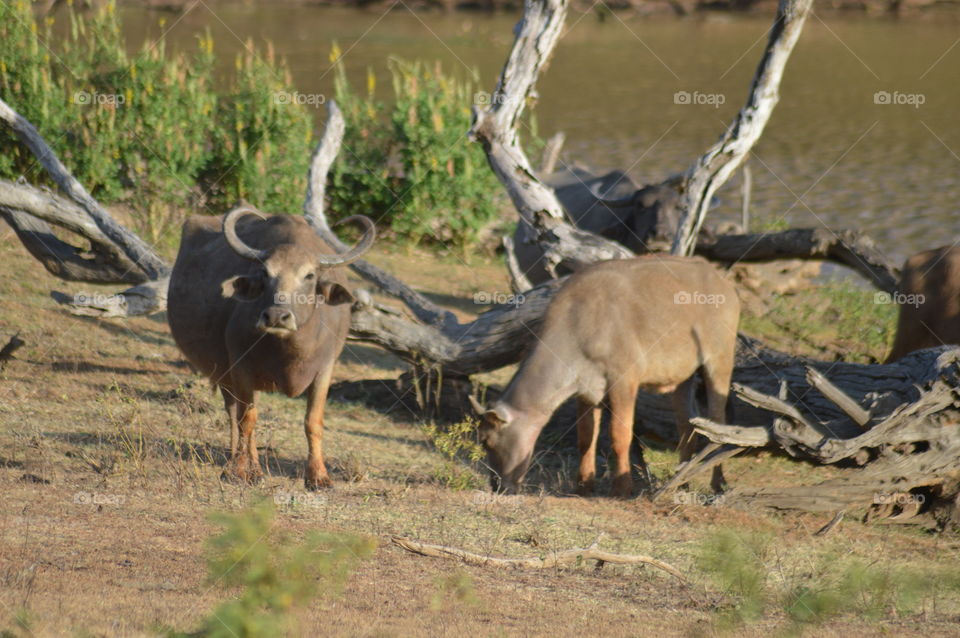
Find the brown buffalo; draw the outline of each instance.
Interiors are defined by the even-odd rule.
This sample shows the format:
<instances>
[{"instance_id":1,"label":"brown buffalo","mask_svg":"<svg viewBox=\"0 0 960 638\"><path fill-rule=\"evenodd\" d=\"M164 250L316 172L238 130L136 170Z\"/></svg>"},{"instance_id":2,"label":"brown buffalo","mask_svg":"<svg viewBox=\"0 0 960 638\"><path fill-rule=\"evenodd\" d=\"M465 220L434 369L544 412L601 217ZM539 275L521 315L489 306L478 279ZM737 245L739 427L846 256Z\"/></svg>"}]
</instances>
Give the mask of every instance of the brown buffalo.
<instances>
[{"instance_id":1,"label":"brown buffalo","mask_svg":"<svg viewBox=\"0 0 960 638\"><path fill-rule=\"evenodd\" d=\"M601 404L605 399L611 410L611 437L615 461L613 495L626 497L632 493L629 454L638 389L661 393L673 392L681 461L689 461L695 448L691 419L695 372L702 371L706 384L709 418L723 423L733 366L740 305L734 287L703 259L664 256L602 262L573 274L549 305L538 338L500 399L484 412L479 434L488 454L494 489L515 493L529 468L537 438L555 409L571 395L578 399L577 433L580 458L577 489L584 494L593 491ZM719 491L724 481L719 467L715 468L712 485Z\"/></svg>"},{"instance_id":2,"label":"brown buffalo","mask_svg":"<svg viewBox=\"0 0 960 638\"><path fill-rule=\"evenodd\" d=\"M946 246L919 253L908 258L903 267L898 291L894 299L899 305L899 317L894 344L886 362L892 362L915 350L949 344L960 345L960 247Z\"/></svg>"},{"instance_id":3,"label":"brown buffalo","mask_svg":"<svg viewBox=\"0 0 960 638\"><path fill-rule=\"evenodd\" d=\"M220 389L231 426L231 460L226 474L250 482L262 476L254 436L257 391L279 391L292 397L308 392L305 428L309 452L304 478L308 490L331 485L322 456L323 412L333 367L344 345L349 326L351 297L341 266L354 261L372 245L375 233L372 221L362 215L343 220L361 222L366 232L355 247L338 256L300 216L265 215L246 207L233 210L222 218L194 216L184 224L180 249L171 275L168 297L168 319L173 337L188 360Z\"/></svg>"}]
</instances>

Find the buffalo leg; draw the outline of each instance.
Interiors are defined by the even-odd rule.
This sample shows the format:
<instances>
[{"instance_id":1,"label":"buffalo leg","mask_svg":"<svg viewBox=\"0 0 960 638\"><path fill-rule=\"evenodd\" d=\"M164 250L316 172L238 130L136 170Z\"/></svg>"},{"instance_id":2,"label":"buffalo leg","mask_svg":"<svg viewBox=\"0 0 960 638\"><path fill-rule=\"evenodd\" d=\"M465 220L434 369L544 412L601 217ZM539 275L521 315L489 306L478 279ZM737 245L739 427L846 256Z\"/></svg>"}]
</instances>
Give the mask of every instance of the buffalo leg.
<instances>
[{"instance_id":1,"label":"buffalo leg","mask_svg":"<svg viewBox=\"0 0 960 638\"><path fill-rule=\"evenodd\" d=\"M577 398L577 422L578 448L580 456L577 489L577 494L586 495L592 494L594 490L596 469L596 452L601 416L601 410L600 406L584 398Z\"/></svg>"},{"instance_id":2,"label":"buffalo leg","mask_svg":"<svg viewBox=\"0 0 960 638\"><path fill-rule=\"evenodd\" d=\"M631 496L633 491L633 483L631 475L630 450L633 437L633 429L635 413L635 404L638 387L636 383L619 382L610 389L608 394L611 413L610 423L612 447L615 465L612 492L612 497L627 498Z\"/></svg>"},{"instance_id":3,"label":"buffalo leg","mask_svg":"<svg viewBox=\"0 0 960 638\"><path fill-rule=\"evenodd\" d=\"M692 457L695 450L694 431L690 421L694 413L694 398L695 384L693 377L678 385L672 396L672 400L679 439L677 449L679 453L679 459L681 463L687 462Z\"/></svg>"},{"instance_id":4,"label":"buffalo leg","mask_svg":"<svg viewBox=\"0 0 960 638\"><path fill-rule=\"evenodd\" d=\"M232 430L231 439L232 455L226 474L231 477L244 482L252 483L257 481L262 475L256 445L254 432L257 419L257 411L255 403L256 395L253 391L233 391L225 388L223 392ZM236 443L234 446L233 436L236 432Z\"/></svg>"},{"instance_id":5,"label":"buffalo leg","mask_svg":"<svg viewBox=\"0 0 960 638\"><path fill-rule=\"evenodd\" d=\"M709 418L716 423L727 423L726 410L733 368L732 356L731 360L724 365L714 365L705 370L705 377ZM716 493L722 492L726 484L721 465L716 465L713 469L711 481L711 487Z\"/></svg>"},{"instance_id":6,"label":"buffalo leg","mask_svg":"<svg viewBox=\"0 0 960 638\"><path fill-rule=\"evenodd\" d=\"M233 393L224 386L220 386L221 392L228 418L230 430L230 460L232 461L236 458L239 431L238 428L238 418L237 409L238 403Z\"/></svg>"},{"instance_id":7,"label":"buffalo leg","mask_svg":"<svg viewBox=\"0 0 960 638\"><path fill-rule=\"evenodd\" d=\"M309 490L331 487L331 482L324 462L322 449L324 422L324 410L333 368L332 364L317 376L308 390L308 402L305 423L305 430L308 446L308 456L305 474L305 487Z\"/></svg>"}]
</instances>

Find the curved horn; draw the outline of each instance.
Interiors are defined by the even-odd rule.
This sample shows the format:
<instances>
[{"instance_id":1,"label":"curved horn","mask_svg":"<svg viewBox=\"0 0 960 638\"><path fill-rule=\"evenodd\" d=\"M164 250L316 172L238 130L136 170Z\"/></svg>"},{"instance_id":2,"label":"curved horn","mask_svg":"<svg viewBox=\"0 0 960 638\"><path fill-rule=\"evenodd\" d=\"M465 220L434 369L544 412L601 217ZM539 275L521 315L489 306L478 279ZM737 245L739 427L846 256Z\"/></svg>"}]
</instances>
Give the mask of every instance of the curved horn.
<instances>
[{"instance_id":1,"label":"curved horn","mask_svg":"<svg viewBox=\"0 0 960 638\"><path fill-rule=\"evenodd\" d=\"M268 251L253 248L244 243L238 236L236 232L236 224L240 217L246 214L252 214L257 216L262 219L267 219L260 211L250 207L241 206L232 210L225 215L223 220L222 229L225 239L230 248L240 256L246 259L258 261L264 261L268 256Z\"/></svg>"},{"instance_id":2,"label":"curved horn","mask_svg":"<svg viewBox=\"0 0 960 638\"><path fill-rule=\"evenodd\" d=\"M356 222L364 227L364 234L355 246L343 253L332 255L319 255L317 258L318 264L328 266L345 265L354 262L365 253L373 244L376 236L376 232L374 222L364 215L354 215L337 222L336 226L346 223Z\"/></svg>"}]
</instances>

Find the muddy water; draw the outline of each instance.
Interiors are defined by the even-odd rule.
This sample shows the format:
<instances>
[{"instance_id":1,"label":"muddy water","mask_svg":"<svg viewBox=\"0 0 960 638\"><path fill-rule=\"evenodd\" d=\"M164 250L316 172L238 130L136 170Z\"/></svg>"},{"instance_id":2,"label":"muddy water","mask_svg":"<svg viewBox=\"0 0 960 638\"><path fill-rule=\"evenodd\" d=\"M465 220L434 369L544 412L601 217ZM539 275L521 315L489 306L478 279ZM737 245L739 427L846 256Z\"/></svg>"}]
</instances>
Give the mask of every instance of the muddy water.
<instances>
[{"instance_id":1,"label":"muddy water","mask_svg":"<svg viewBox=\"0 0 960 638\"><path fill-rule=\"evenodd\" d=\"M960 240L960 22L951 16L922 22L833 17L812 16L787 68L779 105L752 159L754 220L757 225L849 226L867 229L889 256L899 259L913 251ZM540 83L539 128L544 137L562 129L567 135L565 155L597 168L622 168L642 184L682 170L719 135L742 103L765 40L770 18L720 16L686 20L609 18L601 23L594 16L572 15L554 61ZM362 87L367 66L377 70L386 91L386 60L389 55L442 61L446 70L479 78L480 86L490 91L510 45L516 15L440 14L322 8L200 5L182 17L167 16L166 36L177 48L190 46L197 32L211 28L222 64L229 65L245 39L270 40L291 65L298 92L330 95L332 86L328 57L333 40L343 48L349 75ZM131 42L159 36L158 13L127 8L124 15ZM720 192L721 207L716 213L734 219L739 215L738 177Z\"/></svg>"}]
</instances>

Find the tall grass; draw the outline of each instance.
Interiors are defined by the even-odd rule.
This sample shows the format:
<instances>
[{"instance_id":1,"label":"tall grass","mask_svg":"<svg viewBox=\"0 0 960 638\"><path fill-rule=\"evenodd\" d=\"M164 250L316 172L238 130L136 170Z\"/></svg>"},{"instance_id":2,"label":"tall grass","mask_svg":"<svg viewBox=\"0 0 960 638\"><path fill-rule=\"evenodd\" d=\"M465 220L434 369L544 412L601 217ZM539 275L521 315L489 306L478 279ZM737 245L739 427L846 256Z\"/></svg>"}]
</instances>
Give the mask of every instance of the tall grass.
<instances>
[{"instance_id":1,"label":"tall grass","mask_svg":"<svg viewBox=\"0 0 960 638\"><path fill-rule=\"evenodd\" d=\"M340 50L335 46L330 56L335 68L335 94L346 121L344 148L333 168L330 187L331 207L334 215L366 214L391 227L397 235L411 242L462 249L476 241L484 229L498 217L501 187L489 168L482 148L467 138L477 87L470 81L445 73L439 63L429 64L390 58L389 65L391 94L387 100L377 96L378 77L368 69L365 91L359 91L349 84Z\"/></svg>"}]
</instances>

